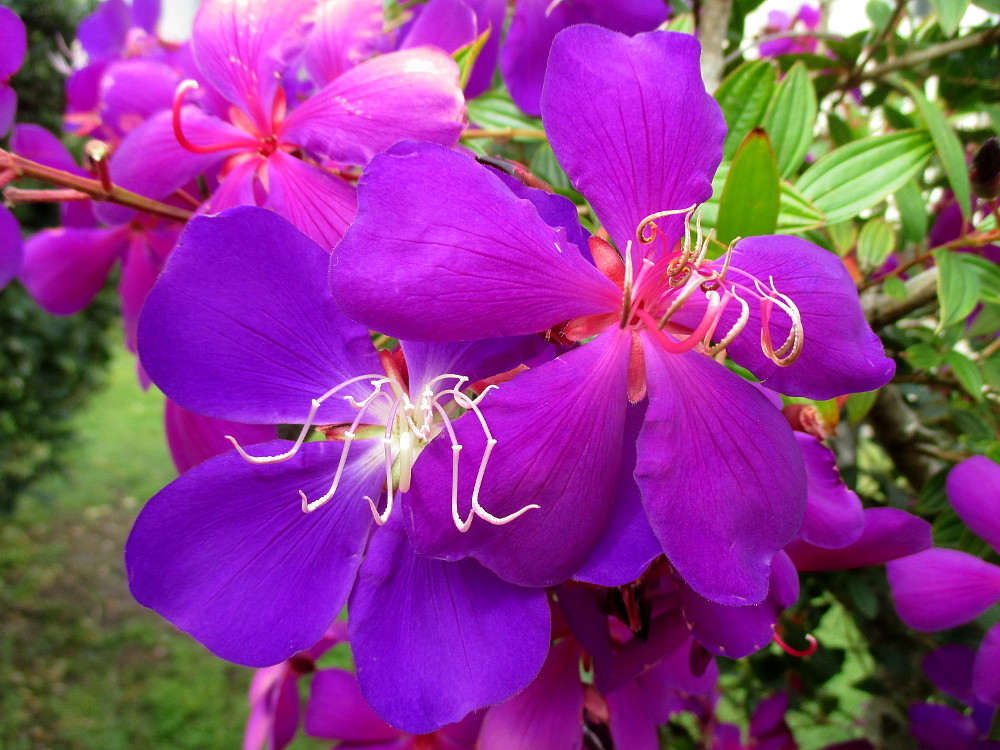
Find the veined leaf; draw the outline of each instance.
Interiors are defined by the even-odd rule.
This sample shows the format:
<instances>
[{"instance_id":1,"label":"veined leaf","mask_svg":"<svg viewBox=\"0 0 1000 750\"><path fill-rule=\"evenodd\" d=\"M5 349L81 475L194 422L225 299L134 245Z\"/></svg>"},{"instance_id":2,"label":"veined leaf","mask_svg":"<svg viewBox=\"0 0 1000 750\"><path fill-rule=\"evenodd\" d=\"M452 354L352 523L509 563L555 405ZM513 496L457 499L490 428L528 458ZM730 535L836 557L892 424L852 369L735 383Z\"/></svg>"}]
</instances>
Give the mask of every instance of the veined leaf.
<instances>
[{"instance_id":1,"label":"veined leaf","mask_svg":"<svg viewBox=\"0 0 1000 750\"><path fill-rule=\"evenodd\" d=\"M963 321L979 302L981 288L980 275L975 266L967 262L963 254L942 250L938 250L933 253L939 272L937 292L940 306L940 316L939 329L945 328L955 323Z\"/></svg>"},{"instance_id":2,"label":"veined leaf","mask_svg":"<svg viewBox=\"0 0 1000 750\"><path fill-rule=\"evenodd\" d=\"M718 240L727 245L738 236L744 237L773 234L777 227L780 199L779 175L775 154L765 132L760 129L753 129L741 145L734 159L723 189L718 214L716 229Z\"/></svg>"},{"instance_id":3,"label":"veined leaf","mask_svg":"<svg viewBox=\"0 0 1000 750\"><path fill-rule=\"evenodd\" d=\"M883 264L892 252L895 246L895 232L892 226L880 218L875 218L866 222L861 229L858 237L857 252L859 265L863 271L869 272L878 268Z\"/></svg>"},{"instance_id":4,"label":"veined leaf","mask_svg":"<svg viewBox=\"0 0 1000 750\"><path fill-rule=\"evenodd\" d=\"M791 184L783 180L779 182L780 188L780 202L778 220L776 229L777 233L795 234L824 225L824 215L809 201L800 194ZM710 228L717 226L719 206L723 189L729 174L730 164L722 163L713 179L713 197L700 207L703 226Z\"/></svg>"},{"instance_id":5,"label":"veined leaf","mask_svg":"<svg viewBox=\"0 0 1000 750\"><path fill-rule=\"evenodd\" d=\"M915 244L919 244L926 238L928 229L928 217L925 203L915 182L911 180L895 192L895 201L900 214L903 233L907 240Z\"/></svg>"},{"instance_id":6,"label":"veined leaf","mask_svg":"<svg viewBox=\"0 0 1000 750\"><path fill-rule=\"evenodd\" d=\"M752 129L760 124L769 103L776 84L777 74L774 64L766 60L758 60L745 63L732 72L721 84L715 95L723 113L728 130L724 145L724 159L728 161L732 159L743 140Z\"/></svg>"},{"instance_id":7,"label":"veined leaf","mask_svg":"<svg viewBox=\"0 0 1000 750\"><path fill-rule=\"evenodd\" d=\"M778 86L773 101L764 118L763 125L770 139L775 152L780 176L786 177L794 173L804 159L813 140L813 132L818 109L816 94L806 68L802 63L796 63Z\"/></svg>"},{"instance_id":8,"label":"veined leaf","mask_svg":"<svg viewBox=\"0 0 1000 750\"><path fill-rule=\"evenodd\" d=\"M902 84L913 98L930 133L952 190L961 209L964 217L968 217L970 212L971 190L966 161L961 143L942 112L935 103L927 99L917 87L908 81L902 80Z\"/></svg>"},{"instance_id":9,"label":"veined leaf","mask_svg":"<svg viewBox=\"0 0 1000 750\"><path fill-rule=\"evenodd\" d=\"M828 154L809 167L795 184L799 192L825 214L828 223L834 223L853 217L859 212L876 204L910 180L926 163L935 148L927 130L914 130L867 138L853 142Z\"/></svg>"},{"instance_id":10,"label":"veined leaf","mask_svg":"<svg viewBox=\"0 0 1000 750\"><path fill-rule=\"evenodd\" d=\"M983 401L983 393L982 388L984 383L983 376L974 362L962 353L952 350L944 358L945 363L950 366L956 378L965 390L978 401Z\"/></svg>"},{"instance_id":11,"label":"veined leaf","mask_svg":"<svg viewBox=\"0 0 1000 750\"><path fill-rule=\"evenodd\" d=\"M539 119L528 117L504 94L494 91L490 91L467 102L468 120L481 128L488 129L522 129L542 132L542 124ZM538 141L541 137L515 136L511 140L520 141Z\"/></svg>"}]
</instances>

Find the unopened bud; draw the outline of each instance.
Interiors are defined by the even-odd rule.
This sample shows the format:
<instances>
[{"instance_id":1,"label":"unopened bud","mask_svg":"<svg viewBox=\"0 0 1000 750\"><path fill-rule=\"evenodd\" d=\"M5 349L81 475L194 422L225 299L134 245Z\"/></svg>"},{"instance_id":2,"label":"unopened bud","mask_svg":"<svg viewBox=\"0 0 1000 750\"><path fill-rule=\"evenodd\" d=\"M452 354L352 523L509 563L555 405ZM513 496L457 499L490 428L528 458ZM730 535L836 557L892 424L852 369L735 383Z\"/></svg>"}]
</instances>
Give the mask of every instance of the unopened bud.
<instances>
[{"instance_id":1,"label":"unopened bud","mask_svg":"<svg viewBox=\"0 0 1000 750\"><path fill-rule=\"evenodd\" d=\"M988 200L993 200L1000 196L1000 143L996 137L992 137L983 144L974 155L969 175L972 189L978 197Z\"/></svg>"}]
</instances>

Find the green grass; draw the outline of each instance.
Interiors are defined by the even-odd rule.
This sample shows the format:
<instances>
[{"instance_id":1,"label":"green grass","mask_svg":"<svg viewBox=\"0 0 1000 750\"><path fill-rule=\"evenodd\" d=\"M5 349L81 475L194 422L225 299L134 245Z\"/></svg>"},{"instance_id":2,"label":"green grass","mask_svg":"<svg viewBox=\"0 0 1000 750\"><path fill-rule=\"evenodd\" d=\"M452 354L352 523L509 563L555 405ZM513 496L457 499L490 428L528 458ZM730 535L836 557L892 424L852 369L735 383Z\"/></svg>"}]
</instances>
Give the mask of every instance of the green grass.
<instances>
[{"instance_id":1,"label":"green grass","mask_svg":"<svg viewBox=\"0 0 1000 750\"><path fill-rule=\"evenodd\" d=\"M14 518L0 524L0 739L2 750L49 748L96 750L240 748L246 712L246 690L252 670L221 662L155 614L137 604L128 593L122 559L123 544L141 504L175 476L162 433L162 394L139 390L132 358L123 351L113 361L108 386L73 420L78 432L63 475L46 477L21 498ZM303 741L297 747L316 747Z\"/></svg>"}]
</instances>

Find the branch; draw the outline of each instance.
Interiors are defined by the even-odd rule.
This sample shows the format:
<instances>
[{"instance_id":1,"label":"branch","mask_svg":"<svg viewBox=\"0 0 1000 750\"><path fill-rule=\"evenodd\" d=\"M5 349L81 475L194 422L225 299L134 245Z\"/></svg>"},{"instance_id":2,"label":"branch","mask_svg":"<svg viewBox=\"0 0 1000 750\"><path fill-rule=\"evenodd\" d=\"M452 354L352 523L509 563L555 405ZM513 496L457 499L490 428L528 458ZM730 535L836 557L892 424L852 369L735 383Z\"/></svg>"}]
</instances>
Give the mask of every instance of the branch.
<instances>
[{"instance_id":1,"label":"branch","mask_svg":"<svg viewBox=\"0 0 1000 750\"><path fill-rule=\"evenodd\" d=\"M936 472L943 467L942 461L932 457L938 449L937 442L932 433L922 426L921 422L906 403L900 390L895 385L887 385L879 390L877 398L868 416L878 442L882 445L897 468L915 492L919 492Z\"/></svg>"},{"instance_id":2,"label":"branch","mask_svg":"<svg viewBox=\"0 0 1000 750\"><path fill-rule=\"evenodd\" d=\"M711 93L717 89L721 80L725 62L724 57L724 46L726 41L732 5L732 0L702 0L698 21L697 33L702 46L701 63L702 74L707 91Z\"/></svg>"},{"instance_id":3,"label":"branch","mask_svg":"<svg viewBox=\"0 0 1000 750\"><path fill-rule=\"evenodd\" d=\"M191 218L193 212L182 208L154 200L114 185L102 184L101 180L88 179L65 171L56 169L22 157L16 154L0 150L0 172L12 173L15 179L28 177L76 191L96 201L109 202L166 219L185 222ZM6 193L13 203L17 201L18 192L15 188L12 192ZM56 200L63 200L57 196L63 191L54 191L52 197Z\"/></svg>"},{"instance_id":4,"label":"branch","mask_svg":"<svg viewBox=\"0 0 1000 750\"><path fill-rule=\"evenodd\" d=\"M906 296L905 300L899 300L874 289L866 290L862 295L862 305L866 318L875 331L901 319L915 310L935 300L939 273L936 266L922 272L905 282Z\"/></svg>"},{"instance_id":5,"label":"branch","mask_svg":"<svg viewBox=\"0 0 1000 750\"><path fill-rule=\"evenodd\" d=\"M847 78L837 86L841 89L851 89L863 81L874 80L896 71L911 68L952 53L979 46L986 46L1000 41L1000 25L962 37L948 41L892 59L865 72L861 72Z\"/></svg>"}]
</instances>

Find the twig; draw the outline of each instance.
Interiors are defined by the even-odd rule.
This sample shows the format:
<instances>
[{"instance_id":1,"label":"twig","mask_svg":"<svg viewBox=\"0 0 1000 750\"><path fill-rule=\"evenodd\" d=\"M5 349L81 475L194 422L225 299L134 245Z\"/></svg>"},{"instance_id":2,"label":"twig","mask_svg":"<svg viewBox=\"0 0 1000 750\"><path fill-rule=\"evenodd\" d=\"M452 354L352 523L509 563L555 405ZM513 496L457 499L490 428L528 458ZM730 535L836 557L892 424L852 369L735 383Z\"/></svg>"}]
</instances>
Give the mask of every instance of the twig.
<instances>
[{"instance_id":1,"label":"twig","mask_svg":"<svg viewBox=\"0 0 1000 750\"><path fill-rule=\"evenodd\" d=\"M938 280L938 270L936 266L922 272L905 282L906 296L903 300L895 299L882 292L871 290L862 295L862 306L868 321L875 331L901 319L915 310L935 300Z\"/></svg>"},{"instance_id":2,"label":"twig","mask_svg":"<svg viewBox=\"0 0 1000 750\"><path fill-rule=\"evenodd\" d=\"M918 418L906 403L899 389L893 385L887 385L880 389L874 405L869 413L868 418L874 430L876 439L884 448L896 467L907 480L914 491L919 492L929 480L942 466L940 461L929 456L927 452L936 450L936 441L932 433L924 428Z\"/></svg>"},{"instance_id":3,"label":"twig","mask_svg":"<svg viewBox=\"0 0 1000 750\"><path fill-rule=\"evenodd\" d=\"M191 211L154 200L113 185L108 189L98 180L86 178L41 164L12 153L0 150L0 171L9 170L15 174L17 178L28 177L77 191L96 201L108 202L141 211L148 214L185 223L193 215ZM15 201L18 195L15 187L12 197ZM57 194L63 191L55 191L52 196L58 200ZM8 193L13 189L7 188Z\"/></svg>"}]
</instances>

